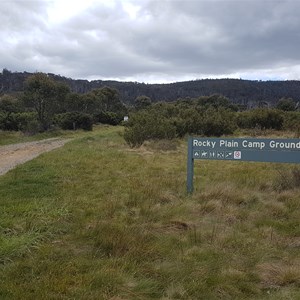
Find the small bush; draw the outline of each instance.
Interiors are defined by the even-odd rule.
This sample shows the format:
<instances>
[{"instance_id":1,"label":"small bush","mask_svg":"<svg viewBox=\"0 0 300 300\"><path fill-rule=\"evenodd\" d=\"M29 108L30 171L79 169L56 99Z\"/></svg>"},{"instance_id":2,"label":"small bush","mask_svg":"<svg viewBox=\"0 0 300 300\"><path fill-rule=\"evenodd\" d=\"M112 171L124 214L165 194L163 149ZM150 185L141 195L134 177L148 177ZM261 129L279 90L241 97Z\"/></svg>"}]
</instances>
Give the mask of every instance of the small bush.
<instances>
[{"instance_id":1,"label":"small bush","mask_svg":"<svg viewBox=\"0 0 300 300\"><path fill-rule=\"evenodd\" d=\"M0 114L0 128L1 130L14 131L22 131L26 133L38 133L40 128L37 119L37 114L33 112L11 113L3 112L1 113Z\"/></svg>"},{"instance_id":2,"label":"small bush","mask_svg":"<svg viewBox=\"0 0 300 300\"><path fill-rule=\"evenodd\" d=\"M202 96L197 99L197 105L203 106L207 108L212 107L217 109L218 108L224 108L228 110L234 111L238 111L238 106L234 104L226 97L222 95L216 94L212 94L214 95L206 96Z\"/></svg>"},{"instance_id":3,"label":"small bush","mask_svg":"<svg viewBox=\"0 0 300 300\"><path fill-rule=\"evenodd\" d=\"M116 113L112 112L104 112L104 111L100 113L95 115L94 117L95 121L103 124L116 125L120 124L120 123L123 119L121 116Z\"/></svg>"},{"instance_id":4,"label":"small bush","mask_svg":"<svg viewBox=\"0 0 300 300\"><path fill-rule=\"evenodd\" d=\"M283 129L288 130L294 131L296 132L300 132L300 112L285 112L283 116L284 116Z\"/></svg>"},{"instance_id":5,"label":"small bush","mask_svg":"<svg viewBox=\"0 0 300 300\"><path fill-rule=\"evenodd\" d=\"M278 130L282 129L284 120L283 117L282 112L272 109L264 109L258 108L260 109L256 109L239 113L237 120L237 123L240 128L247 128L251 129L255 128L268 129L274 129Z\"/></svg>"},{"instance_id":6,"label":"small bush","mask_svg":"<svg viewBox=\"0 0 300 300\"><path fill-rule=\"evenodd\" d=\"M144 110L137 113L130 117L130 121L127 123L126 128L124 134L124 138L131 147L140 146L144 141L152 139L173 139L176 135L176 129L171 119L169 119L157 113L153 113Z\"/></svg>"},{"instance_id":7,"label":"small bush","mask_svg":"<svg viewBox=\"0 0 300 300\"><path fill-rule=\"evenodd\" d=\"M291 98L281 98L278 102L276 106L277 109L285 111L295 111L296 109L296 102Z\"/></svg>"},{"instance_id":8,"label":"small bush","mask_svg":"<svg viewBox=\"0 0 300 300\"><path fill-rule=\"evenodd\" d=\"M179 137L182 137L187 134L202 134L202 124L203 114L196 110L191 108L187 108L189 109L184 109L180 111L178 116L174 121L174 123L176 127L176 132Z\"/></svg>"},{"instance_id":9,"label":"small bush","mask_svg":"<svg viewBox=\"0 0 300 300\"><path fill-rule=\"evenodd\" d=\"M34 135L42 131L40 127L40 123L38 122L37 118L31 118L33 119L29 119L27 123L21 128L22 132L23 132L27 135Z\"/></svg>"},{"instance_id":10,"label":"small bush","mask_svg":"<svg viewBox=\"0 0 300 300\"><path fill-rule=\"evenodd\" d=\"M92 116L87 114L76 112L70 112L66 113L55 115L54 119L54 123L63 129L68 130L75 130L79 129L88 130L88 131L92 130L93 120Z\"/></svg>"},{"instance_id":11,"label":"small bush","mask_svg":"<svg viewBox=\"0 0 300 300\"><path fill-rule=\"evenodd\" d=\"M221 108L214 108L211 106L206 109L202 109L198 111L194 109L187 109L178 115L180 116L175 119L175 123L177 135L180 137L184 136L186 134L193 134L209 136L220 136L226 134L231 134L237 127L235 119L235 113L227 109Z\"/></svg>"},{"instance_id":12,"label":"small bush","mask_svg":"<svg viewBox=\"0 0 300 300\"><path fill-rule=\"evenodd\" d=\"M235 114L223 108L217 109L209 108L205 113L203 117L202 124L201 123L202 128L201 130L203 135L208 136L220 136L226 134L231 134L236 129Z\"/></svg>"},{"instance_id":13,"label":"small bush","mask_svg":"<svg viewBox=\"0 0 300 300\"><path fill-rule=\"evenodd\" d=\"M193 134L209 136L220 136L226 134L231 134L236 129L235 112L222 107L216 108L212 106L204 107L184 107L180 110L173 104L162 103L157 103L147 110L145 109L138 112L132 115L129 122L125 125L126 127L124 137L128 144L132 146L140 146L145 140L154 139L171 139L175 137L182 137L187 134Z\"/></svg>"}]
</instances>

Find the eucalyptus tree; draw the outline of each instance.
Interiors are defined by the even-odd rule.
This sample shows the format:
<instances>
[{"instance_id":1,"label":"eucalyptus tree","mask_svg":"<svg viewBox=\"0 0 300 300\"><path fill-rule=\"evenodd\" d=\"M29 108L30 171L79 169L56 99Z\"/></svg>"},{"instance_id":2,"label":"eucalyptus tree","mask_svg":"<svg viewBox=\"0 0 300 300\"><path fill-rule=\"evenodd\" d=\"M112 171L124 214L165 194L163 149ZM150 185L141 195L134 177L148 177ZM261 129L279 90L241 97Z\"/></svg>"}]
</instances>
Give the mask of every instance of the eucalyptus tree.
<instances>
[{"instance_id":1,"label":"eucalyptus tree","mask_svg":"<svg viewBox=\"0 0 300 300\"><path fill-rule=\"evenodd\" d=\"M37 111L37 118L42 130L47 130L51 124L51 120L54 114L64 112L64 103L67 95L70 91L69 87L62 83L52 80L47 74L41 73L37 73L27 78L25 82L24 97L24 102L26 107L33 110Z\"/></svg>"}]
</instances>

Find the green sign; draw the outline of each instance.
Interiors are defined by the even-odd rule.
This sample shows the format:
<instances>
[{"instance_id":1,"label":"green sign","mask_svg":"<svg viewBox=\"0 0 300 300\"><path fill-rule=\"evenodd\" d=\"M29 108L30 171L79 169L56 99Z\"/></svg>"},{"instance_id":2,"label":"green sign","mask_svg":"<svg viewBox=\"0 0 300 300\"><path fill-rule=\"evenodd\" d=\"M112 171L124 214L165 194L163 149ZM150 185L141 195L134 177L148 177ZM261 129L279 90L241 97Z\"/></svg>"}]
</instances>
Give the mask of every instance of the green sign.
<instances>
[{"instance_id":1,"label":"green sign","mask_svg":"<svg viewBox=\"0 0 300 300\"><path fill-rule=\"evenodd\" d=\"M193 190L193 165L194 159L211 160L222 160L245 161L267 162L288 163L300 163L300 139L265 139L243 138L228 139L216 138L194 138L190 137L188 144L187 189L190 194Z\"/></svg>"}]
</instances>

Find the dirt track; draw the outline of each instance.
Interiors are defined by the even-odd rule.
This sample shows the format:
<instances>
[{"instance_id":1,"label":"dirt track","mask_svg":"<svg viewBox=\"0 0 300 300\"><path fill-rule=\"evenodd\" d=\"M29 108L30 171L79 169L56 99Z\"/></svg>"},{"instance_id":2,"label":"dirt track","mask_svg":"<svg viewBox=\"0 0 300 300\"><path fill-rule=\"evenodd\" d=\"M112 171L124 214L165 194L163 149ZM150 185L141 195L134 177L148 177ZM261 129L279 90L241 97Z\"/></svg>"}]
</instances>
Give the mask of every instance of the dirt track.
<instances>
[{"instance_id":1,"label":"dirt track","mask_svg":"<svg viewBox=\"0 0 300 300\"><path fill-rule=\"evenodd\" d=\"M3 146L0 146L0 175L4 174L16 166L32 159L36 157L45 152L47 152L60 147L71 139L64 139L64 140L56 138L49 139L38 141L15 144Z\"/></svg>"}]
</instances>

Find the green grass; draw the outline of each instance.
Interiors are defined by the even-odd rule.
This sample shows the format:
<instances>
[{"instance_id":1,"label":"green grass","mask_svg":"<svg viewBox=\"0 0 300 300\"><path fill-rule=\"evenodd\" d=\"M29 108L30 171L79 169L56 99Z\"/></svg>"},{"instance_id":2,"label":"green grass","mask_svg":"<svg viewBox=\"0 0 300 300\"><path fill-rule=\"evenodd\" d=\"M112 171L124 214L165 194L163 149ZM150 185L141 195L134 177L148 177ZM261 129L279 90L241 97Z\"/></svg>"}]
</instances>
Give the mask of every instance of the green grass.
<instances>
[{"instance_id":1,"label":"green grass","mask_svg":"<svg viewBox=\"0 0 300 300\"><path fill-rule=\"evenodd\" d=\"M0 129L0 146L9 144L27 142L35 141L49 138L68 137L75 137L84 133L80 130L78 131L56 130L35 134L36 135L27 135L21 132L11 131L1 131Z\"/></svg>"},{"instance_id":2,"label":"green grass","mask_svg":"<svg viewBox=\"0 0 300 300\"><path fill-rule=\"evenodd\" d=\"M186 195L186 141L179 141L169 149L162 143L149 143L139 149L129 149L122 137L122 128L102 127L92 132L78 134L73 141L61 148L42 155L36 159L16 168L0 178L0 299L214 299L300 299L300 189L291 187L278 190L278 168L291 175L292 166L275 164L202 161L195 162L195 193L191 196Z\"/></svg>"}]
</instances>

